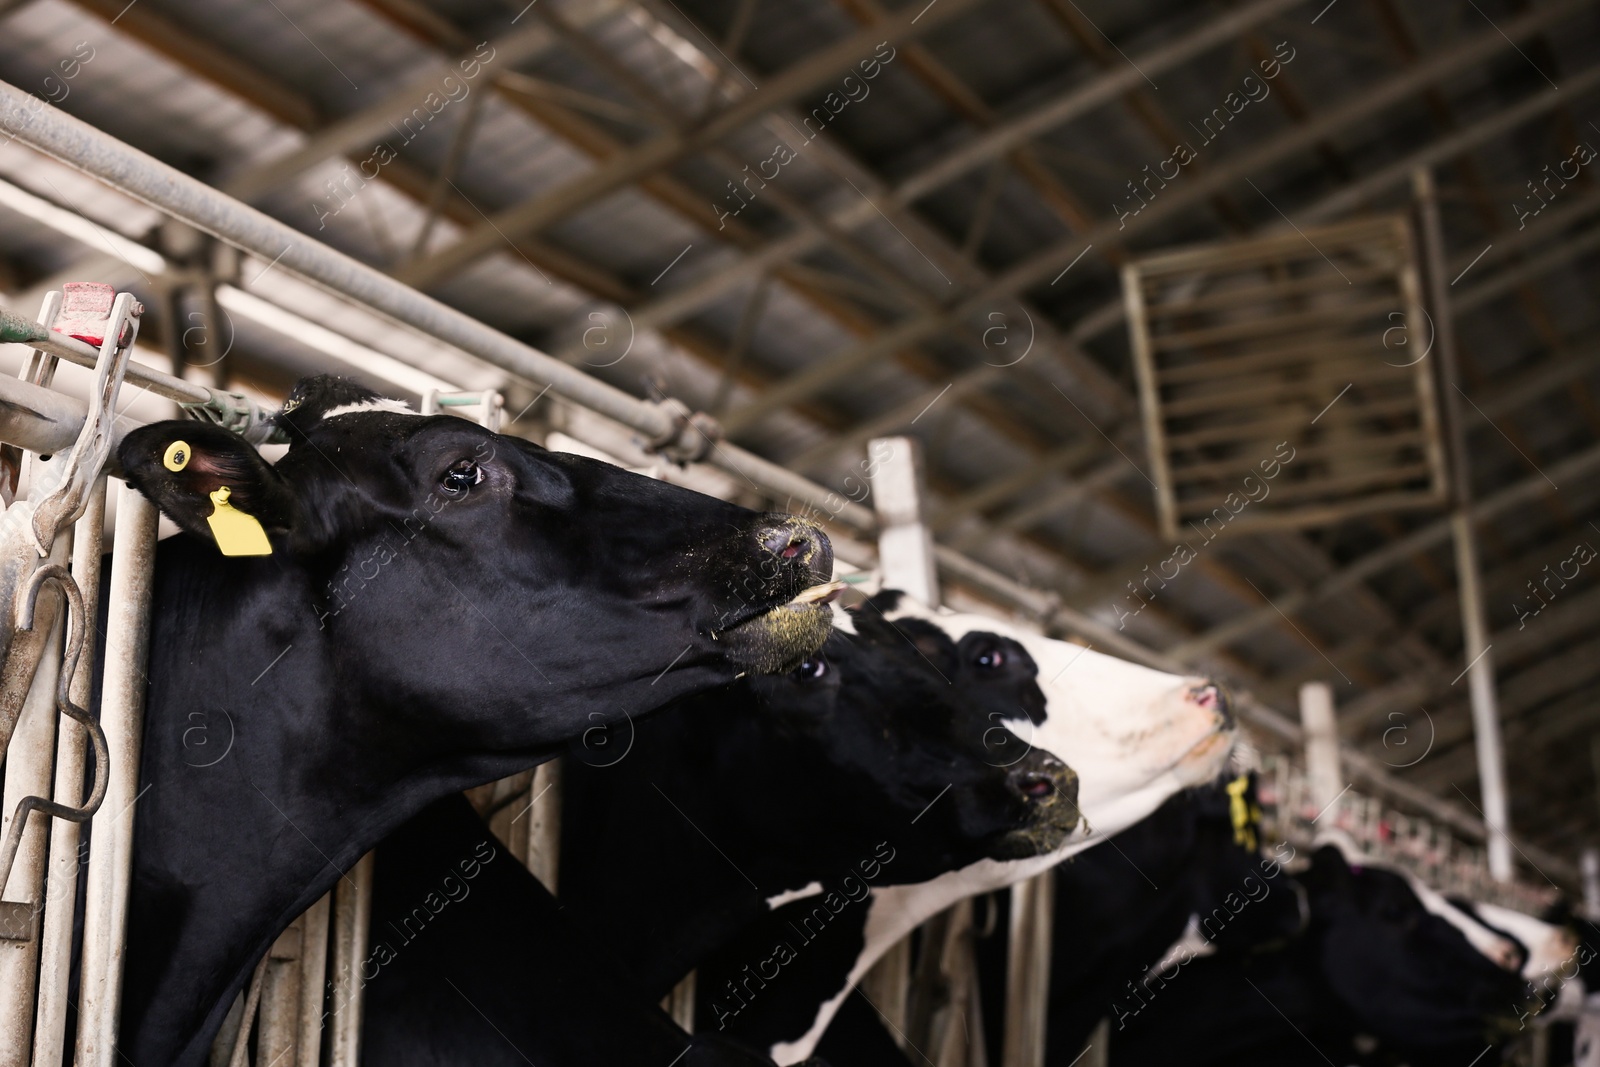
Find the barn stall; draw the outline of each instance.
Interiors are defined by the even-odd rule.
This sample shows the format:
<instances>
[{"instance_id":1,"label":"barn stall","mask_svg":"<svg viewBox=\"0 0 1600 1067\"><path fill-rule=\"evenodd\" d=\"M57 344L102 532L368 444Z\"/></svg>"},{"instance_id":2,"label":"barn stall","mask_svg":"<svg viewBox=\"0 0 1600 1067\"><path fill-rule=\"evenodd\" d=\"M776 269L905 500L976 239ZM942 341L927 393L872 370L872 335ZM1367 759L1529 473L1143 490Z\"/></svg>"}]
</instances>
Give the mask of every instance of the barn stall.
<instances>
[{"instance_id":1,"label":"barn stall","mask_svg":"<svg viewBox=\"0 0 1600 1067\"><path fill-rule=\"evenodd\" d=\"M1 5L0 288L4 288L6 591L13 604L0 709L5 755L0 1063L114 1062L131 997L121 980L143 750L175 747L186 767L227 771L233 720L204 708L171 738L143 727L156 507L119 478L118 444L135 427L181 416L228 429L275 460L292 436L274 416L302 376L331 372L413 405L826 529L846 605L884 589L1167 673L1218 681L1251 746L1225 816L1240 848L1276 856L1321 899L1309 859L1334 840L1349 871L1392 870L1419 902L1451 897L1427 912L1488 955L1516 940L1519 989L1481 1029L1482 1062L1584 1063L1583 976L1600 902L1589 573L1595 537L1594 357L1582 340L1592 186L1592 4L1429 5L1395 0L1190 6L937 1L453 3L353 0L321 5L38 0ZM1182 970L1158 953L1105 975L1093 1035L1063 1047L1060 900L1093 866L1077 859L940 909L881 956L847 996L885 1033L876 1049L806 1047L832 1062L1119 1063L1119 1034L1185 998ZM376 861L363 857L248 965L248 981L216 1009L211 1063L360 1064ZM604 844L563 833L563 768L628 759L632 720L572 731L567 755L473 787L469 797L507 852L559 895L563 862ZM1352 994L1320 978L1303 997L1236 1025L1321 1062L1428 1062L1425 1016L1404 1007L1389 1044L1346 1019ZM717 995L688 972L664 1003L685 1034L706 1031ZM1517 921L1490 908L1551 920L1565 936L1552 966ZM460 1013L487 1036L505 1028L463 996ZM1193 924L1220 969L1226 953L1196 905ZM269 678L275 649L229 670ZM559 975L562 961L528 956L515 969ZM492 1062L464 1037L458 1062ZM1071 690L1071 664L1039 684ZM1081 853L1112 857L1120 833ZM1249 1045L1242 1062L1285 1062Z\"/></svg>"}]
</instances>

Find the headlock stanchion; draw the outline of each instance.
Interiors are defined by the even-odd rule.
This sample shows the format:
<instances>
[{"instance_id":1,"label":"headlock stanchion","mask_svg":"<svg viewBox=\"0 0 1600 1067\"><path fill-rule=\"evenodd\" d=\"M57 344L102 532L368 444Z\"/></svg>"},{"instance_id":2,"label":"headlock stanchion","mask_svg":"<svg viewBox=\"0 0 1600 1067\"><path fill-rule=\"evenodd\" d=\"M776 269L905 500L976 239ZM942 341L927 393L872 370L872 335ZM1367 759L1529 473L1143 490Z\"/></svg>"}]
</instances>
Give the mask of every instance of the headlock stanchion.
<instances>
[{"instance_id":1,"label":"headlock stanchion","mask_svg":"<svg viewBox=\"0 0 1600 1067\"><path fill-rule=\"evenodd\" d=\"M99 534L104 512L104 470L112 447L116 404L127 370L142 308L130 294L116 295L109 286L75 285L46 297L40 322L23 331L13 318L0 325L9 338L40 342L22 371L23 384L48 392L62 347L94 346L95 379L88 404L68 449L24 456L12 439L4 463L10 501L0 521L0 601L7 613L0 628L0 749L5 754L4 831L0 846L0 1065L28 1065L35 1040L45 1057L31 1059L37 1066L60 1061L77 871L77 825L97 813L112 784L112 758L102 726L86 709L92 681L94 648L88 637L98 594ZM81 797L86 745L93 748L93 784L86 799ZM57 867L46 880L47 838ZM28 482L26 499L13 497L24 473ZM55 818L54 827L29 817L36 812ZM70 719L57 737L57 713ZM39 600L47 586L57 591L55 599Z\"/></svg>"}]
</instances>

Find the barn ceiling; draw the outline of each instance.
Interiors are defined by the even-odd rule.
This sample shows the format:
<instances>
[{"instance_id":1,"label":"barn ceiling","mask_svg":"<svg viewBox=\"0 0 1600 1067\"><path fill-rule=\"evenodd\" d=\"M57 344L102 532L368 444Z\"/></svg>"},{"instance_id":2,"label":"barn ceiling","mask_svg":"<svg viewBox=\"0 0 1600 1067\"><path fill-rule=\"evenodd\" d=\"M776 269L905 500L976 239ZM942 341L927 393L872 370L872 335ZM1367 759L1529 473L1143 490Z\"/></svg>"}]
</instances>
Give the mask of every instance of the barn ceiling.
<instances>
[{"instance_id":1,"label":"barn ceiling","mask_svg":"<svg viewBox=\"0 0 1600 1067\"><path fill-rule=\"evenodd\" d=\"M1478 804L1449 518L1441 509L1372 514L1313 529L1220 538L1133 617L1126 585L1173 551L1158 533L1118 277L1123 263L1156 250L1409 210L1414 168L1432 167L1439 190L1467 416L1465 424L1517 834L1568 857L1598 831L1600 567L1571 562L1600 540L1600 353L1592 339L1600 186L1587 159L1600 144L1600 16L1587 0L1210 0L912 0L0 0L0 77L341 249L637 394L673 395L717 416L731 439L835 487L845 487L872 436L910 432L926 446L937 538L1147 644L1291 710L1301 682L1333 682L1345 734L1408 780L1462 805ZM209 364L178 288L216 277L228 283L229 373L269 393L354 340L377 351L420 343L252 263L234 264L131 202L13 144L0 149L0 283L7 304L32 313L41 291L64 279L112 280L148 296L151 331ZM497 385L495 374L425 346L411 357L457 385ZM338 335L313 342L271 310L286 308ZM1180 143L1191 147L1177 179L1148 183ZM1528 584L1578 568L1536 602ZM44 225L47 210L88 222Z\"/></svg>"}]
</instances>

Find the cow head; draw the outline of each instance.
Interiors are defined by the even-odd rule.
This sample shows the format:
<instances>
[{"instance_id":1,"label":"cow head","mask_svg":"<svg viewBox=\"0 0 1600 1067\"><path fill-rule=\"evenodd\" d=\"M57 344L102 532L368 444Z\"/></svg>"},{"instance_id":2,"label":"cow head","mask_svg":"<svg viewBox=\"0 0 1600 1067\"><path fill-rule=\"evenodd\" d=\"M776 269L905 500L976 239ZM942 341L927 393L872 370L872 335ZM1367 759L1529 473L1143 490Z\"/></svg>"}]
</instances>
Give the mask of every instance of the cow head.
<instances>
[{"instance_id":1,"label":"cow head","mask_svg":"<svg viewBox=\"0 0 1600 1067\"><path fill-rule=\"evenodd\" d=\"M1312 932L1320 948L1322 976L1366 1032L1394 1051L1429 1057L1479 1053L1487 1041L1513 1032L1530 992L1521 976L1522 956L1511 942L1487 931L1407 873L1368 864L1341 840L1318 847L1306 872L1299 877L1311 900Z\"/></svg>"},{"instance_id":2,"label":"cow head","mask_svg":"<svg viewBox=\"0 0 1600 1067\"><path fill-rule=\"evenodd\" d=\"M441 709L460 709L447 743L481 749L491 738L527 746L577 735L597 716L649 710L677 695L727 682L743 671L786 671L822 644L830 628L831 548L818 527L792 518L761 514L585 458L555 453L454 417L421 415L336 378L301 381L277 418L292 444L275 465L237 436L207 423L170 420L130 432L118 452L125 477L182 529L205 542L198 552L238 551L239 526L266 556L215 561L209 594L248 603L263 582L291 583L279 614L309 618L338 675L341 698L380 700L393 716L438 724ZM223 512L235 542L231 547L217 521ZM541 729L528 730L530 698Z\"/></svg>"},{"instance_id":3,"label":"cow head","mask_svg":"<svg viewBox=\"0 0 1600 1067\"><path fill-rule=\"evenodd\" d=\"M1051 753L1038 748L1005 763L993 757L990 714L997 708L1036 703L1040 693L1032 677L986 672L970 663L946 634L912 620L897 625L868 606L839 614L841 632L787 677L751 679L748 684L766 720L781 734L808 742L789 758L807 764L801 773L829 783L827 794L816 799L830 811L806 813L813 830L842 821L873 824L873 833L901 839L913 834L922 845L893 874L893 881L918 880L982 858L1017 859L1048 853L1068 840L1080 826L1077 774Z\"/></svg>"},{"instance_id":4,"label":"cow head","mask_svg":"<svg viewBox=\"0 0 1600 1067\"><path fill-rule=\"evenodd\" d=\"M995 721L1016 737L1011 742L998 732L990 737L997 751L1009 745L1012 751L1041 746L1080 770L1079 806L1094 836L1068 845L1073 851L1134 824L1182 789L1212 780L1222 768L1236 737L1235 722L1220 687L1206 679L1165 673L1030 632L986 616L931 611L891 592L879 598L894 598L890 618L919 617L955 638L968 665L979 672L1037 675L1042 700L991 711Z\"/></svg>"}]
</instances>

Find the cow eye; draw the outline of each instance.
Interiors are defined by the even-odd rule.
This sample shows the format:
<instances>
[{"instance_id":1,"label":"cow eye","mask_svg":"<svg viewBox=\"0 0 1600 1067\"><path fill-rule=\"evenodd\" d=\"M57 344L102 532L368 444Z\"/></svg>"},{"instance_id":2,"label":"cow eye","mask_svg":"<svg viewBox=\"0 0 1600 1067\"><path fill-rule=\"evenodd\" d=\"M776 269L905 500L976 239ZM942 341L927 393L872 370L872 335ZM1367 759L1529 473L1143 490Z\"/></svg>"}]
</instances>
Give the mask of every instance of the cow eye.
<instances>
[{"instance_id":1,"label":"cow eye","mask_svg":"<svg viewBox=\"0 0 1600 1067\"><path fill-rule=\"evenodd\" d=\"M484 471L476 461L468 459L459 461L450 467L443 476L440 483L440 491L448 496L455 497L464 496L471 488L484 480Z\"/></svg>"},{"instance_id":2,"label":"cow eye","mask_svg":"<svg viewBox=\"0 0 1600 1067\"><path fill-rule=\"evenodd\" d=\"M977 658L976 662L979 667L991 670L998 669L1005 664L1005 653L998 646L984 650Z\"/></svg>"},{"instance_id":3,"label":"cow eye","mask_svg":"<svg viewBox=\"0 0 1600 1067\"><path fill-rule=\"evenodd\" d=\"M820 657L814 657L803 662L794 672L795 676L803 681L815 681L824 677L828 669L826 662Z\"/></svg>"}]
</instances>

